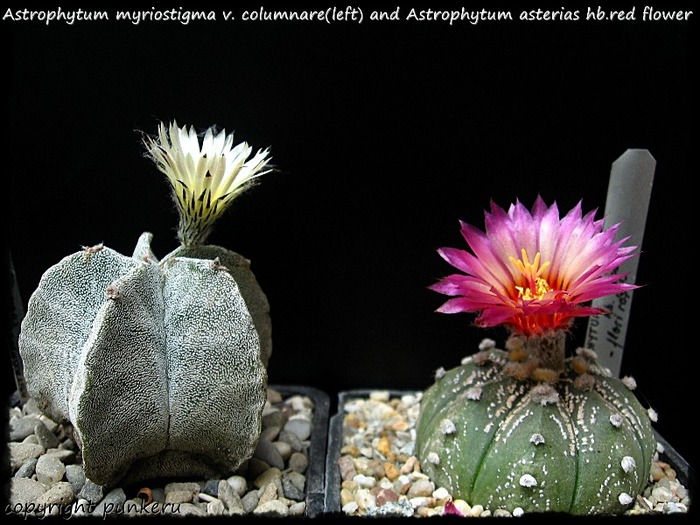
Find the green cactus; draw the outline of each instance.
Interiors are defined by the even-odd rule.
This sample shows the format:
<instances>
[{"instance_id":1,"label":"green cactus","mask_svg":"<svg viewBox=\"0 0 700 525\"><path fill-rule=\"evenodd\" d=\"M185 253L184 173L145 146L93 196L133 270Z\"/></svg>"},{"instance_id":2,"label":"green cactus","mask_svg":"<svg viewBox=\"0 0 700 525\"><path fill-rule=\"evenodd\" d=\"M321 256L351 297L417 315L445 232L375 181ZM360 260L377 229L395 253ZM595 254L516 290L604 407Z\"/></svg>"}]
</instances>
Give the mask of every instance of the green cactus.
<instances>
[{"instance_id":1,"label":"green cactus","mask_svg":"<svg viewBox=\"0 0 700 525\"><path fill-rule=\"evenodd\" d=\"M526 512L558 511L574 514L612 514L624 512L647 483L656 442L648 414L625 383L610 376L598 365L592 352L579 349L578 356L565 360L564 371L554 383L526 378L534 372L527 363L512 360L513 353L489 347L464 360L462 365L446 372L423 395L417 431L417 451L423 470L439 485L449 488L453 496L494 510L522 508Z\"/></svg>"},{"instance_id":2,"label":"green cactus","mask_svg":"<svg viewBox=\"0 0 700 525\"><path fill-rule=\"evenodd\" d=\"M222 131L216 138L209 129L200 150L197 135L173 124L168 132L161 124L160 144L149 138L149 151L173 186L181 189L174 195L180 214L180 247L159 261L151 251L151 233L141 234L132 258L99 244L69 256L47 270L29 301L27 314L22 323L19 344L29 393L44 412L57 421L70 421L81 450L86 476L96 483L108 486L164 476L191 476L222 477L235 471L254 451L259 437L267 383L267 366L271 351L271 334L268 302L250 269L249 260L222 247L203 244L219 214L267 162L266 151L245 163L250 148L244 143L232 149L232 138Z\"/></svg>"}]
</instances>

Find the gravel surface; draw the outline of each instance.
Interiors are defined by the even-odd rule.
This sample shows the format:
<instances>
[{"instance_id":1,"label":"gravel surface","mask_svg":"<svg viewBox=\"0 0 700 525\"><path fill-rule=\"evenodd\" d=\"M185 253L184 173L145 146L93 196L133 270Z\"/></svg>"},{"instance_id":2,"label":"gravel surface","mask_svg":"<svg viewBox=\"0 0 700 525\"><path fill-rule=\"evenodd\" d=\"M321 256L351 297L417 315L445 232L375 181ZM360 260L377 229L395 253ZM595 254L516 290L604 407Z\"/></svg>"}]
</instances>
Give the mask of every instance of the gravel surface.
<instances>
[{"instance_id":1,"label":"gravel surface","mask_svg":"<svg viewBox=\"0 0 700 525\"><path fill-rule=\"evenodd\" d=\"M446 488L439 487L422 472L420 463L414 454L416 433L415 428L420 408L421 392L392 398L387 391L372 391L368 397L348 399L344 405L343 444L338 464L341 477L340 495L342 511L347 515L360 516L404 516L427 517L449 513L472 517L522 516L522 509L516 508L513 513L500 509L486 509L480 505L470 505L465 500L454 499ZM688 491L676 477L676 473L670 465L660 460L658 451L652 464L649 485L625 514L667 514L687 512L690 502Z\"/></svg>"},{"instance_id":2,"label":"gravel surface","mask_svg":"<svg viewBox=\"0 0 700 525\"><path fill-rule=\"evenodd\" d=\"M61 425L43 416L33 401L9 409L9 457L13 477L8 481L10 498L8 510L15 515L40 517L51 515L65 517L87 515L102 517L106 515L150 516L167 515L192 516L223 515L304 516L306 508L306 473L314 403L308 396L294 395L285 398L277 391L268 388L267 402L264 409L261 436L255 454L233 475L226 479L171 480L160 483L145 483L139 487L119 487L108 490L86 479L81 462L80 451L73 439L71 425Z\"/></svg>"}]
</instances>

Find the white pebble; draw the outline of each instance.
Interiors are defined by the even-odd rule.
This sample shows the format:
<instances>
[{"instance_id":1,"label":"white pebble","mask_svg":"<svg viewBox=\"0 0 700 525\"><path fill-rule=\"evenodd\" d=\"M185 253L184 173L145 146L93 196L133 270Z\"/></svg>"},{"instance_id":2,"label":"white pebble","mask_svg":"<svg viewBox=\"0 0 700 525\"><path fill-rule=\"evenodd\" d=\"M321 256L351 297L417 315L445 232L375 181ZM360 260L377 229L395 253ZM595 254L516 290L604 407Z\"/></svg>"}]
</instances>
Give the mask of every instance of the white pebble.
<instances>
[{"instance_id":1,"label":"white pebble","mask_svg":"<svg viewBox=\"0 0 700 525\"><path fill-rule=\"evenodd\" d=\"M463 516L467 516L471 511L472 509L470 505L465 501L461 499L457 499L453 501L453 503L456 508Z\"/></svg>"},{"instance_id":2,"label":"white pebble","mask_svg":"<svg viewBox=\"0 0 700 525\"><path fill-rule=\"evenodd\" d=\"M634 500L630 495L624 492L623 492L618 496L618 500L621 505L630 505Z\"/></svg>"},{"instance_id":3,"label":"white pebble","mask_svg":"<svg viewBox=\"0 0 700 525\"><path fill-rule=\"evenodd\" d=\"M445 368L443 367L439 367L435 372L435 380L439 380L443 378L445 376L446 372Z\"/></svg>"},{"instance_id":4,"label":"white pebble","mask_svg":"<svg viewBox=\"0 0 700 525\"><path fill-rule=\"evenodd\" d=\"M456 432L456 428L454 424L451 420L447 419L443 419L440 423L440 430L443 434L448 435L452 434Z\"/></svg>"},{"instance_id":5,"label":"white pebble","mask_svg":"<svg viewBox=\"0 0 700 525\"><path fill-rule=\"evenodd\" d=\"M374 391L370 393L369 398L374 401L379 401L383 402L388 401L390 397L390 393L387 391Z\"/></svg>"},{"instance_id":6,"label":"white pebble","mask_svg":"<svg viewBox=\"0 0 700 525\"><path fill-rule=\"evenodd\" d=\"M405 407L410 407L415 406L417 402L416 395L405 394L401 396L401 404Z\"/></svg>"},{"instance_id":7,"label":"white pebble","mask_svg":"<svg viewBox=\"0 0 700 525\"><path fill-rule=\"evenodd\" d=\"M363 510L375 508L376 506L376 499L374 495L367 489L362 488L357 491L355 495L355 501L358 505L359 508Z\"/></svg>"},{"instance_id":8,"label":"white pebble","mask_svg":"<svg viewBox=\"0 0 700 525\"><path fill-rule=\"evenodd\" d=\"M430 497L424 496L419 496L408 499L414 510L420 507L429 507L434 503L434 499Z\"/></svg>"},{"instance_id":9,"label":"white pebble","mask_svg":"<svg viewBox=\"0 0 700 525\"><path fill-rule=\"evenodd\" d=\"M432 494L433 498L437 500L446 499L450 497L450 495L447 489L443 487L438 487Z\"/></svg>"},{"instance_id":10,"label":"white pebble","mask_svg":"<svg viewBox=\"0 0 700 525\"><path fill-rule=\"evenodd\" d=\"M430 452L426 458L428 462L437 465L440 463L440 459L438 455L434 452Z\"/></svg>"},{"instance_id":11,"label":"white pebble","mask_svg":"<svg viewBox=\"0 0 700 525\"><path fill-rule=\"evenodd\" d=\"M355 513L358 509L359 507L357 503L353 501L351 501L342 507L342 511L346 514L351 514Z\"/></svg>"},{"instance_id":12,"label":"white pebble","mask_svg":"<svg viewBox=\"0 0 700 525\"><path fill-rule=\"evenodd\" d=\"M671 502L667 502L664 506L664 512L668 514L675 513L686 513L688 509L684 504L680 503Z\"/></svg>"},{"instance_id":13,"label":"white pebble","mask_svg":"<svg viewBox=\"0 0 700 525\"><path fill-rule=\"evenodd\" d=\"M672 501L673 497L671 490L663 486L657 486L651 491L652 500L656 502L667 502Z\"/></svg>"},{"instance_id":14,"label":"white pebble","mask_svg":"<svg viewBox=\"0 0 700 525\"><path fill-rule=\"evenodd\" d=\"M621 462L621 466L624 471L624 472L629 473L635 470L636 466L636 463L634 459L630 456L626 456L622 458Z\"/></svg>"},{"instance_id":15,"label":"white pebble","mask_svg":"<svg viewBox=\"0 0 700 525\"><path fill-rule=\"evenodd\" d=\"M520 507L515 507L517 508L513 509L512 514L515 517L519 517L523 516L524 512L524 510Z\"/></svg>"},{"instance_id":16,"label":"white pebble","mask_svg":"<svg viewBox=\"0 0 700 525\"><path fill-rule=\"evenodd\" d=\"M359 475L354 476L353 480L359 487L364 488L370 488L375 487L376 481L373 477L369 477L361 474L357 474Z\"/></svg>"},{"instance_id":17,"label":"white pebble","mask_svg":"<svg viewBox=\"0 0 700 525\"><path fill-rule=\"evenodd\" d=\"M526 487L528 488L537 486L537 482L535 478L531 475L530 474L526 474L522 476L521 477L519 481L520 486Z\"/></svg>"},{"instance_id":18,"label":"white pebble","mask_svg":"<svg viewBox=\"0 0 700 525\"><path fill-rule=\"evenodd\" d=\"M657 441L657 445L656 448L657 452L661 454L665 452L665 448L663 444Z\"/></svg>"},{"instance_id":19,"label":"white pebble","mask_svg":"<svg viewBox=\"0 0 700 525\"><path fill-rule=\"evenodd\" d=\"M484 511L484 509L482 505L477 504L472 507L468 515L472 517L479 517Z\"/></svg>"}]
</instances>

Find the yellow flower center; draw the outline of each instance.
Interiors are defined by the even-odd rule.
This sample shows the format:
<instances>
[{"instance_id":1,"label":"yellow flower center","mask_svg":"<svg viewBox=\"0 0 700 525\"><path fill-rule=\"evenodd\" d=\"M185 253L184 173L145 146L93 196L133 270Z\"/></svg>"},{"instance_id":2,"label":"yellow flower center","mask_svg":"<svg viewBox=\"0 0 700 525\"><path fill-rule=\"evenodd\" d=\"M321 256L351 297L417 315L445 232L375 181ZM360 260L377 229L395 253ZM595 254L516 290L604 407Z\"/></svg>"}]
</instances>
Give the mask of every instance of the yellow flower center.
<instances>
[{"instance_id":1,"label":"yellow flower center","mask_svg":"<svg viewBox=\"0 0 700 525\"><path fill-rule=\"evenodd\" d=\"M527 300L541 300L547 292L553 291L545 277L542 277L543 272L550 266L550 261L546 262L540 265L541 257L541 253L537 252L532 262L529 261L527 251L523 248L521 251L521 259L516 259L513 257L509 257L510 261L525 279L525 283L521 286L514 286L518 293L518 297Z\"/></svg>"}]
</instances>

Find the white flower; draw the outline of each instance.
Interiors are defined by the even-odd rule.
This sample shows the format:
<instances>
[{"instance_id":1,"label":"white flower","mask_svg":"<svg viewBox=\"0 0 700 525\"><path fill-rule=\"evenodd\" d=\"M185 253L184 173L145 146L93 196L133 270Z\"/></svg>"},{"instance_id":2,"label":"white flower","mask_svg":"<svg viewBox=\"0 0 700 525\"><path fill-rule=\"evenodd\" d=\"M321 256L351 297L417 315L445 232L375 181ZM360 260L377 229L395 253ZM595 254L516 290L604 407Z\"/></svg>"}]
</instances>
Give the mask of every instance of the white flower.
<instances>
[{"instance_id":1,"label":"white flower","mask_svg":"<svg viewBox=\"0 0 700 525\"><path fill-rule=\"evenodd\" d=\"M193 127L179 127L175 120L167 127L163 122L159 126L157 138L146 137L144 142L149 154L171 185L180 216L178 236L184 246L202 244L211 232L213 223L234 199L252 185L254 179L270 171L264 169L270 160L269 149L259 150L251 159L252 148L245 142L233 146L233 134L226 134L225 130L216 133L212 127L207 129L201 142Z\"/></svg>"}]
</instances>

